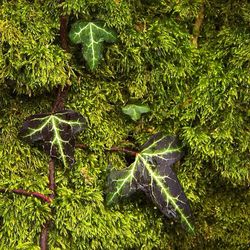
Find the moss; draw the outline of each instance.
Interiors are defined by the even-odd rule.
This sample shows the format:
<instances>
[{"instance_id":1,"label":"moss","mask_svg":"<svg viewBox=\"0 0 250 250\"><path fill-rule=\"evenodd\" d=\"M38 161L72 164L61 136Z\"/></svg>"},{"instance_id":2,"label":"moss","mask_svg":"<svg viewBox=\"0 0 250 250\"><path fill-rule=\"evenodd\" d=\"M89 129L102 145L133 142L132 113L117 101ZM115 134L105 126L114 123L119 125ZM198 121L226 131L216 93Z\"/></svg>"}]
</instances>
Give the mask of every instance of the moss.
<instances>
[{"instance_id":1,"label":"moss","mask_svg":"<svg viewBox=\"0 0 250 250\"><path fill-rule=\"evenodd\" d=\"M12 1L2 0L0 10L0 167L0 188L16 189L20 188L49 194L47 179L48 157L41 151L22 142L17 134L25 117L34 113L50 111L55 95L53 89L58 86L71 85L66 106L83 114L88 120L86 131L79 136L79 141L89 145L89 150L76 150L76 163L72 169L64 169L58 161L56 166L57 196L51 207L31 197L25 197L12 194L0 194L0 249L39 249L39 236L42 224L50 217L51 210L55 210L49 241L51 249L247 249L249 245L249 164L249 78L250 55L249 51L250 31L249 26L250 10L248 1L205 1L205 17L200 32L198 50L191 43L193 24L203 1L141 1L105 0L77 1L67 0L60 4L55 1L30 1L26 0ZM189 235L177 224L167 220L139 195L109 209L105 204L105 181L111 165L119 169L126 168L126 160L123 154L109 153L105 150L114 145L136 147L145 142L150 135L162 130L169 134L178 134L186 146L186 156L175 169L192 206L196 236ZM70 45L70 53L66 53L60 48L59 33L59 18L61 10L70 15L69 26L79 18L86 20L103 20L118 32L118 42L107 47L100 65L94 74L88 72L81 56L81 48ZM145 115L136 123L130 120L121 111L121 107L130 102L140 102L149 105L152 111Z\"/></svg>"}]
</instances>

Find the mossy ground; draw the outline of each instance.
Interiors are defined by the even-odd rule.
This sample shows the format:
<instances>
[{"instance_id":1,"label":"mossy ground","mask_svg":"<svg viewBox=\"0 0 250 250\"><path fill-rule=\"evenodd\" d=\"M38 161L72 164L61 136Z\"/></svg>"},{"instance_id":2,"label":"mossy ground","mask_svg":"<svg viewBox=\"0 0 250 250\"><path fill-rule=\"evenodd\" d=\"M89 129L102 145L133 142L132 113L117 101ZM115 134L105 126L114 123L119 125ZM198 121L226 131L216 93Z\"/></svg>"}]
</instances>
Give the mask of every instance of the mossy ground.
<instances>
[{"instance_id":1,"label":"mossy ground","mask_svg":"<svg viewBox=\"0 0 250 250\"><path fill-rule=\"evenodd\" d=\"M248 1L205 1L205 14L198 42L200 47L195 48L192 43L192 29L203 1L142 1L106 0L76 1L68 0L59 5L56 1L2 0L0 8L0 130L0 188L15 189L20 188L49 194L47 175L49 157L37 148L29 146L19 139L18 132L25 117L37 113L49 111L56 96L55 86L72 84L66 106L84 115L88 120L88 127L79 137L79 141L90 145L88 150L76 149L76 163L72 169L64 169L58 161L56 168L57 195L51 207L34 198L8 194L0 194L0 249L39 249L39 237L41 226L50 215L51 208L55 210L49 241L51 249L242 249L249 249L249 229L250 222L249 205L249 148L250 134L249 130L250 38L250 6ZM105 205L105 183L110 166L120 169L127 167L124 154L107 152L111 146L137 147L158 131L178 135L186 146L186 157L175 168L192 208L196 235L190 235L177 224L167 220L142 196L134 197L111 208ZM65 53L60 47L59 30L61 9L69 16L69 26L78 19L104 21L118 33L118 42L105 48L103 60L95 73L88 72L81 56L81 47L70 45L71 53ZM121 108L129 102L140 102L150 106L151 112L142 116L138 122L134 122L121 113Z\"/></svg>"}]
</instances>

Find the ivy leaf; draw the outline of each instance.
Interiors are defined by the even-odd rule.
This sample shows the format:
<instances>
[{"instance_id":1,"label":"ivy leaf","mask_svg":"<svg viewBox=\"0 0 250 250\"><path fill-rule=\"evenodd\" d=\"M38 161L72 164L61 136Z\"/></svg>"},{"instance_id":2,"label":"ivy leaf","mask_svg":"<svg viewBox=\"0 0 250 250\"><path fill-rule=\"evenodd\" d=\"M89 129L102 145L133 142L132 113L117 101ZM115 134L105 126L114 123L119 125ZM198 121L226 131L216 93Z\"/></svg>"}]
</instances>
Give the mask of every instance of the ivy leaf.
<instances>
[{"instance_id":1,"label":"ivy leaf","mask_svg":"<svg viewBox=\"0 0 250 250\"><path fill-rule=\"evenodd\" d=\"M141 152L136 155L135 160L130 166L129 168L121 171L114 171L109 175L108 182L109 189L108 187L107 203L109 204L117 202L118 198L127 197L138 190L143 191L153 202L166 217L175 219L179 217L183 223L189 230L193 232L193 227L189 221L191 214L191 210L186 197L178 180L176 175L172 169L171 166L183 156L182 149L178 144L176 137L172 136L165 136L159 133L152 136L142 148Z\"/></svg>"},{"instance_id":2,"label":"ivy leaf","mask_svg":"<svg viewBox=\"0 0 250 250\"><path fill-rule=\"evenodd\" d=\"M137 121L139 118L140 120L141 114L146 113L150 111L150 108L146 105L141 105L129 104L122 108L123 113L129 115L133 121Z\"/></svg>"},{"instance_id":3,"label":"ivy leaf","mask_svg":"<svg viewBox=\"0 0 250 250\"><path fill-rule=\"evenodd\" d=\"M78 133L84 129L85 119L82 115L78 113L71 110L65 110L53 113L46 113L36 114L28 117L24 123L20 131L20 136L30 144L37 143L41 144L48 155L60 159L63 163L65 167L69 165L70 167L74 162L75 136L76 133Z\"/></svg>"},{"instance_id":4,"label":"ivy leaf","mask_svg":"<svg viewBox=\"0 0 250 250\"><path fill-rule=\"evenodd\" d=\"M116 41L116 36L115 32L111 29L105 26L104 22L90 22L78 21L72 25L71 29L69 33L69 37L72 42L76 44L83 44L83 56L86 61L88 66L92 70L96 69L99 62L102 57L103 45L103 41L107 42L112 43Z\"/></svg>"}]
</instances>

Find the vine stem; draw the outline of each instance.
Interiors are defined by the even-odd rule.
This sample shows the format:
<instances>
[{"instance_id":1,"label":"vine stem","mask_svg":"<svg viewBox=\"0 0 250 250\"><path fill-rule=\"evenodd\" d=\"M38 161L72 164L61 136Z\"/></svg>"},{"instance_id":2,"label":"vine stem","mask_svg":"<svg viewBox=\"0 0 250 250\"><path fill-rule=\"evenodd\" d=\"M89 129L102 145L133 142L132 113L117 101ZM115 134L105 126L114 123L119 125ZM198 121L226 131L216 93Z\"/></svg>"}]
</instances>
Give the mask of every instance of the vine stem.
<instances>
[{"instance_id":1,"label":"vine stem","mask_svg":"<svg viewBox=\"0 0 250 250\"><path fill-rule=\"evenodd\" d=\"M62 15L60 18L60 40L62 49L63 49L67 52L69 53L70 51L68 43L67 32L68 34L67 26L68 28L68 16L66 15Z\"/></svg>"},{"instance_id":2,"label":"vine stem","mask_svg":"<svg viewBox=\"0 0 250 250\"><path fill-rule=\"evenodd\" d=\"M50 195L49 196L51 200L52 198L52 201L55 197L56 188L55 177L55 160L51 158L49 164L49 189L52 191Z\"/></svg>"},{"instance_id":3,"label":"vine stem","mask_svg":"<svg viewBox=\"0 0 250 250\"><path fill-rule=\"evenodd\" d=\"M47 250L49 249L48 242L48 238L49 228L51 223L48 219L43 225L40 236L40 249L43 250Z\"/></svg>"},{"instance_id":4,"label":"vine stem","mask_svg":"<svg viewBox=\"0 0 250 250\"><path fill-rule=\"evenodd\" d=\"M56 99L52 108L52 113L56 112L56 111L64 109L64 106L65 100L67 96L70 86L71 85L66 85L66 86L62 88L60 86L57 90L57 95Z\"/></svg>"},{"instance_id":5,"label":"vine stem","mask_svg":"<svg viewBox=\"0 0 250 250\"><path fill-rule=\"evenodd\" d=\"M55 160L51 158L49 162L49 171L48 175L49 183L48 185L50 190L51 190L51 195L50 193L49 197L52 201L55 197L56 188L55 177ZM51 220L48 220L43 224L40 236L40 249L43 250L48 250L49 248L48 243L49 229L51 226Z\"/></svg>"},{"instance_id":6,"label":"vine stem","mask_svg":"<svg viewBox=\"0 0 250 250\"><path fill-rule=\"evenodd\" d=\"M126 148L114 147L116 146L112 147L106 151L117 152L121 152L126 153L134 157L136 157L138 153L137 151L131 150ZM89 147L85 144L76 144L75 147L78 148L85 149Z\"/></svg>"},{"instance_id":7,"label":"vine stem","mask_svg":"<svg viewBox=\"0 0 250 250\"><path fill-rule=\"evenodd\" d=\"M204 0L201 4L201 6L198 14L194 24L193 29L192 43L197 49L198 47L198 39L200 35L201 29L203 22L204 18L205 6Z\"/></svg>"},{"instance_id":8,"label":"vine stem","mask_svg":"<svg viewBox=\"0 0 250 250\"><path fill-rule=\"evenodd\" d=\"M22 195L26 196L35 197L49 204L51 203L51 198L43 194L38 192L34 192L21 189L8 190L6 189L0 189L0 193L13 193Z\"/></svg>"},{"instance_id":9,"label":"vine stem","mask_svg":"<svg viewBox=\"0 0 250 250\"><path fill-rule=\"evenodd\" d=\"M68 16L64 15L63 14L60 18L60 41L62 49L69 53L70 51L68 43L67 33L68 33L67 27L68 25ZM64 88L58 87L57 91L57 95L56 99L52 108L52 113L53 113L64 108L65 99L66 99L70 86L69 84L65 84L67 85L63 87Z\"/></svg>"},{"instance_id":10,"label":"vine stem","mask_svg":"<svg viewBox=\"0 0 250 250\"><path fill-rule=\"evenodd\" d=\"M108 150L114 152L123 152L135 157L137 156L138 152L136 151L124 148L116 147L112 147Z\"/></svg>"},{"instance_id":11,"label":"vine stem","mask_svg":"<svg viewBox=\"0 0 250 250\"><path fill-rule=\"evenodd\" d=\"M60 110L64 109L65 102L68 92L70 88L70 85L66 84L66 86L62 88L58 86L57 92L57 96L52 108L52 113L56 112ZM68 44L67 33L68 20L68 16L64 15L61 15L60 20L60 40L62 49L69 53L70 52ZM55 168L55 161L52 157L49 162L48 178L49 182L49 188L51 191L51 195L50 193L49 197L52 201L55 198L56 194ZM42 229L40 235L40 249L43 250L48 250L49 248L48 242L49 236L49 230L52 224L51 220L47 220L42 226ZM64 1L58 1L61 3ZM53 210L51 212L53 215Z\"/></svg>"}]
</instances>

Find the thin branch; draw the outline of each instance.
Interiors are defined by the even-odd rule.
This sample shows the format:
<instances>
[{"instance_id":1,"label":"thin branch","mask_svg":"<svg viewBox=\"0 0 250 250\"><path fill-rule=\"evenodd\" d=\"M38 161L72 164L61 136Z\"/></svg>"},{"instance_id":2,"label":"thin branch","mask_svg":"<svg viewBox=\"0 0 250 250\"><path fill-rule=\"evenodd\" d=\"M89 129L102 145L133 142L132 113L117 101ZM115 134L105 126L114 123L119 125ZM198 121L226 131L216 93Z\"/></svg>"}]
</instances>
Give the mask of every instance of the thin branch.
<instances>
[{"instance_id":1,"label":"thin branch","mask_svg":"<svg viewBox=\"0 0 250 250\"><path fill-rule=\"evenodd\" d=\"M48 242L48 236L50 224L50 221L46 221L44 225L42 226L42 230L40 236L40 249L43 250L47 250L49 249Z\"/></svg>"},{"instance_id":2,"label":"thin branch","mask_svg":"<svg viewBox=\"0 0 250 250\"><path fill-rule=\"evenodd\" d=\"M59 89L57 93L57 97L52 108L52 113L53 113L60 110L64 109L65 100L67 96L70 86L71 85L67 85L63 88L58 87L60 88Z\"/></svg>"},{"instance_id":3,"label":"thin branch","mask_svg":"<svg viewBox=\"0 0 250 250\"><path fill-rule=\"evenodd\" d=\"M204 17L205 5L204 0L201 5L200 10L194 24L193 29L192 43L197 49L198 47L198 39L200 35L201 29L203 23Z\"/></svg>"},{"instance_id":4,"label":"thin branch","mask_svg":"<svg viewBox=\"0 0 250 250\"><path fill-rule=\"evenodd\" d=\"M49 181L49 189L51 190L51 194L48 196L52 199L56 198L55 197L56 186L55 181L55 163L54 159L51 158L49 164L49 177L48 175Z\"/></svg>"},{"instance_id":5,"label":"thin branch","mask_svg":"<svg viewBox=\"0 0 250 250\"><path fill-rule=\"evenodd\" d=\"M51 198L41 193L37 192L28 191L20 189L11 190L1 189L0 188L0 193L13 193L22 195L26 196L35 197L45 202L50 204L51 202Z\"/></svg>"},{"instance_id":6,"label":"thin branch","mask_svg":"<svg viewBox=\"0 0 250 250\"><path fill-rule=\"evenodd\" d=\"M77 148L86 149L89 147L85 144L75 144L76 149Z\"/></svg>"},{"instance_id":7,"label":"thin branch","mask_svg":"<svg viewBox=\"0 0 250 250\"><path fill-rule=\"evenodd\" d=\"M60 21L60 38L61 46L66 52L70 52L68 44L67 33L68 35L68 16L62 15L61 14ZM57 97L52 108L52 113L56 112L60 110L64 109L65 103L66 98L70 87L70 85L66 84L65 88L58 87L57 93ZM51 194L49 196L52 201L55 197L56 193L55 172L55 160L51 157L49 164L49 171L48 175L49 185L49 189L51 190ZM51 226L51 220L48 220L43 224L40 236L40 249L43 250L47 250L49 249L48 240L49 234L49 230ZM59 3L63 3L63 0L60 0Z\"/></svg>"},{"instance_id":8,"label":"thin branch","mask_svg":"<svg viewBox=\"0 0 250 250\"><path fill-rule=\"evenodd\" d=\"M106 151L117 152L121 152L126 153L130 155L135 157L138 153L137 151L132 150L124 148L116 147L112 147ZM75 147L77 148L86 149L89 147L85 144L76 144Z\"/></svg>"},{"instance_id":9,"label":"thin branch","mask_svg":"<svg viewBox=\"0 0 250 250\"><path fill-rule=\"evenodd\" d=\"M68 35L67 37L68 31L68 16L64 15L63 14L60 18L60 41L62 49L69 53L70 51L68 43ZM57 92L57 97L54 104L52 109L52 113L63 109L64 107L65 100L67 96L70 87L71 86L67 84L64 88L58 87ZM61 0L60 2L62 2Z\"/></svg>"},{"instance_id":10,"label":"thin branch","mask_svg":"<svg viewBox=\"0 0 250 250\"><path fill-rule=\"evenodd\" d=\"M109 149L109 151L116 152L123 152L135 157L136 157L138 153L139 152L135 151L129 149L116 147L113 147Z\"/></svg>"},{"instance_id":11,"label":"thin branch","mask_svg":"<svg viewBox=\"0 0 250 250\"><path fill-rule=\"evenodd\" d=\"M70 52L70 50L68 44L68 40L67 36L68 32L68 16L64 15L63 14L60 18L60 36L61 46L66 52Z\"/></svg>"},{"instance_id":12,"label":"thin branch","mask_svg":"<svg viewBox=\"0 0 250 250\"><path fill-rule=\"evenodd\" d=\"M52 201L55 197L56 188L55 179L55 163L54 159L51 158L49 162L49 171L48 176L49 182L48 186L51 191L51 193L49 196L49 197ZM40 235L40 249L43 250L47 250L49 249L48 242L49 230L51 226L51 220L48 220L43 224L42 229Z\"/></svg>"}]
</instances>

